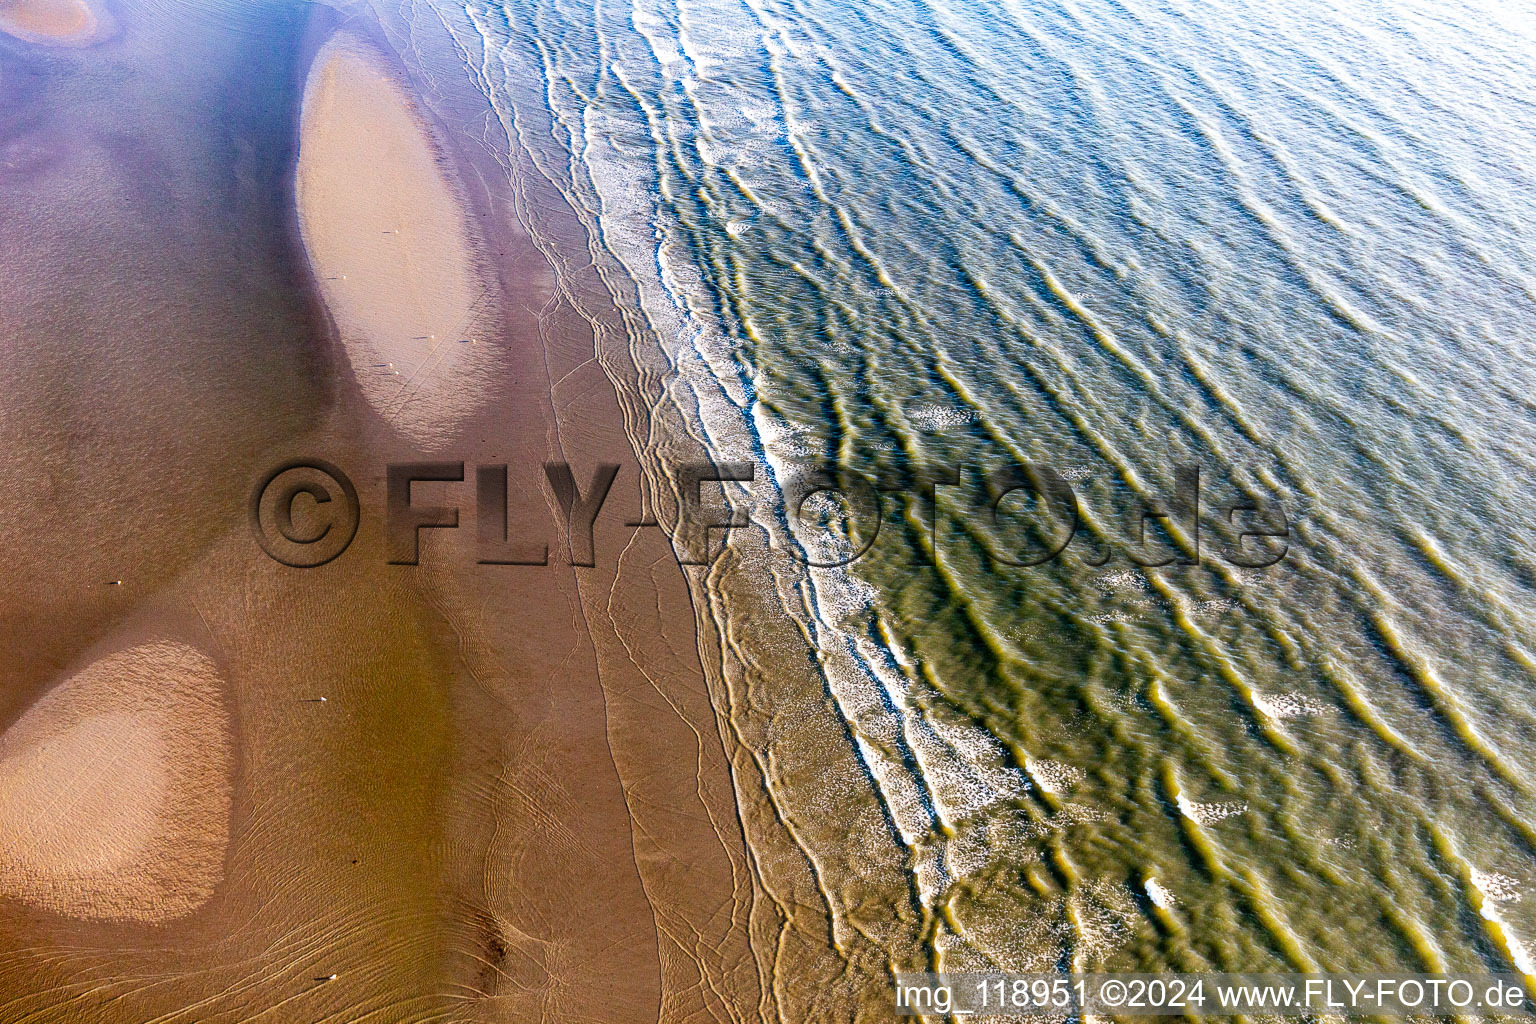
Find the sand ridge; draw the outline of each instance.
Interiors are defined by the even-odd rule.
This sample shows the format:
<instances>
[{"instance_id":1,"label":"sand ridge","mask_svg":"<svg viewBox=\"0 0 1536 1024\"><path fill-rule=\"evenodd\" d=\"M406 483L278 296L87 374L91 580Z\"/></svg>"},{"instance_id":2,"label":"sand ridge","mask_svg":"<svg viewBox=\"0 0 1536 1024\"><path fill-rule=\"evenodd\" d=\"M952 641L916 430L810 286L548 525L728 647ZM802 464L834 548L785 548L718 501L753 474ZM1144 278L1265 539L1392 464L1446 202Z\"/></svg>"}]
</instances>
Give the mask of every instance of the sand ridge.
<instances>
[{"instance_id":1,"label":"sand ridge","mask_svg":"<svg viewBox=\"0 0 1536 1024\"><path fill-rule=\"evenodd\" d=\"M0 0L0 30L30 42L72 45L85 45L95 41L103 34L105 20L101 11L85 0Z\"/></svg>"},{"instance_id":2,"label":"sand ridge","mask_svg":"<svg viewBox=\"0 0 1536 1024\"><path fill-rule=\"evenodd\" d=\"M345 30L332 37L317 55L305 88L296 183L301 232L309 260L364 396L375 411L422 450L442 449L452 438L453 431L490 393L492 280L482 271L466 218L429 128L380 53Z\"/></svg>"},{"instance_id":3,"label":"sand ridge","mask_svg":"<svg viewBox=\"0 0 1536 1024\"><path fill-rule=\"evenodd\" d=\"M0 860L0 893L52 912L82 919L158 922L185 916L208 899L222 877L232 798L232 744L222 682L214 664L192 648L173 642L154 642L122 651L93 663L49 692L0 737Z\"/></svg>"}]
</instances>

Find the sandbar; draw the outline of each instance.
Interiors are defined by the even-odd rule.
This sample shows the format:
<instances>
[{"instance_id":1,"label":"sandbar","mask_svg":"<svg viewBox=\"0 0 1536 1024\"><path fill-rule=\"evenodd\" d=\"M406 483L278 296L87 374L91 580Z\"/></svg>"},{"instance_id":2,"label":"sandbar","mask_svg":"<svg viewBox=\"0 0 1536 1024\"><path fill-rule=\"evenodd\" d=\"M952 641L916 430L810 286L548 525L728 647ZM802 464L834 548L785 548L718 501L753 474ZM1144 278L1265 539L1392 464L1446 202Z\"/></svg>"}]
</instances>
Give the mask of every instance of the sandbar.
<instances>
[{"instance_id":1,"label":"sandbar","mask_svg":"<svg viewBox=\"0 0 1536 1024\"><path fill-rule=\"evenodd\" d=\"M94 41L102 31L102 19L95 8L84 0L0 0L0 30L30 42L75 45L82 45Z\"/></svg>"},{"instance_id":2,"label":"sandbar","mask_svg":"<svg viewBox=\"0 0 1536 1024\"><path fill-rule=\"evenodd\" d=\"M91 664L50 691L0 737L0 879L0 893L57 914L83 919L158 922L185 916L209 899L222 877L232 798L232 745L219 672L207 658L183 644L157 641L117 653Z\"/></svg>"},{"instance_id":3,"label":"sandbar","mask_svg":"<svg viewBox=\"0 0 1536 1024\"><path fill-rule=\"evenodd\" d=\"M430 129L381 54L357 37L340 31L319 51L305 87L296 188L302 238L312 268L364 397L379 415L422 450L439 450L452 441L454 430L487 396L492 352L491 282L476 254L470 228Z\"/></svg>"}]
</instances>

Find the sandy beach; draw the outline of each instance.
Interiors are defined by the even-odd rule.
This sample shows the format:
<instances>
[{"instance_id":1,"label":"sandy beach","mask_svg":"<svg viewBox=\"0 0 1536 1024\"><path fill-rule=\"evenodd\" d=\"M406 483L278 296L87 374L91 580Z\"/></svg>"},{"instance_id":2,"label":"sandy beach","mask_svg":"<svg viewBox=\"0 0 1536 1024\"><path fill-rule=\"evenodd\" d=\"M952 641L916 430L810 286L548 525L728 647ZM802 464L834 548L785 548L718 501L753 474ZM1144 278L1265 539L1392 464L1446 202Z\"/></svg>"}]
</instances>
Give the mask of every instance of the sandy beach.
<instances>
[{"instance_id":1,"label":"sandy beach","mask_svg":"<svg viewBox=\"0 0 1536 1024\"><path fill-rule=\"evenodd\" d=\"M11 676L0 698L0 825L15 839L0 856L0 944L19 952L0 960L0 1020L73 1021L87 992L93 1022L321 1019L634 1021L724 1019L761 998L744 925L753 896L726 757L704 679L688 589L665 534L642 527L641 469L625 426L636 418L601 366L590 304L578 307L558 289L548 253L580 265L588 242L556 191L518 191L472 131L489 114L448 34L417 31L402 51L400 29L284 4L230 10L214 5L115 11L117 38L95 70L47 64L41 42L0 41L60 84L49 107L32 91L18 111L49 127L7 139L0 264L11 306L0 339L17 356L0 371L0 429L18 441L0 462L0 483L48 482L0 536L31 559L12 567L0 638ZM263 555L244 516L250 486L280 460L320 456L349 471L366 512L351 550L320 569L294 570ZM427 453L466 462L467 483L419 490L460 506L461 528L424 534L420 567L387 564L383 467ZM479 565L473 467L507 464L509 519L550 549L546 566ZM583 488L600 463L621 467L597 531L597 566L574 567L544 462L568 461ZM89 300L66 285L84 258L101 292ZM67 375L83 380L62 415L46 400ZM42 515L49 502L78 511L71 535ZM537 239L524 226L522 202L539 204Z\"/></svg>"},{"instance_id":2,"label":"sandy beach","mask_svg":"<svg viewBox=\"0 0 1536 1024\"><path fill-rule=\"evenodd\" d=\"M469 368L445 364L437 373L445 388L485 385L495 401L471 410L451 396L437 406L421 401L419 422L458 430L457 458L508 463L510 520L550 545L548 567L471 567L477 526L461 488L462 528L427 538L419 579L443 606L474 683L459 705L461 784L451 814L462 842L484 842L483 853L449 866L460 898L482 910L459 925L477 1019L684 1020L739 1012L761 998L744 924L751 897L748 857L735 817L730 773L703 676L688 589L664 533L631 525L644 520L640 467L627 432L637 411L623 406L603 366L593 320L616 321L617 310L578 304L557 288L547 252L579 266L589 243L559 195L523 178L520 194L472 133L487 113L477 90L445 88L440 70L459 57L448 35L416 31L400 55L413 83L432 82L435 117L463 127L437 168L449 176L446 190L421 177L413 188L462 201L453 217L444 209L435 234L400 232L401 244L427 241L411 267L456 237L455 218L469 225L467 253L495 253L487 304L496 311L490 349L468 347ZM620 475L598 524L596 565L577 569L558 526L558 506L543 480L545 461L567 461L583 487L598 463L618 463ZM389 75L369 66L346 40L321 52L350 56L323 66L354 77L350 85L311 75L304 130L315 127L316 96L354 94L359 105L401 109ZM402 118L398 136L358 132L361 116L335 126L341 153L400 139L375 155L410 153ZM368 180L406 181L382 159ZM369 250L374 236L358 231L350 244ZM435 316L453 315L441 290ZM433 255L452 266L466 257Z\"/></svg>"},{"instance_id":3,"label":"sandy beach","mask_svg":"<svg viewBox=\"0 0 1536 1024\"><path fill-rule=\"evenodd\" d=\"M641 470L627 431L638 411L624 406L603 366L594 321L616 322L617 310L578 304L557 288L547 252L579 266L589 242L559 195L524 182L522 197L470 131L487 113L476 90L444 88L440 69L458 57L449 37L419 31L401 55L414 82L432 81L435 117L466 126L428 173L422 156L431 144L377 53L344 37L327 42L309 79L298 171L305 241L352 362L430 357L416 339L389 330L392 322L443 323L458 317L481 252L497 254L481 307L495 310L494 322L453 360L431 365L431 387L417 389L408 415L383 425L403 443L432 450L458 435L454 458L508 463L510 520L550 546L549 566L473 568L475 524L461 488L462 527L427 538L418 578L446 614L475 685L462 699L455 834L484 852L449 867L461 899L483 909L462 924L464 962L482 1019L683 1020L737 1012L761 999L745 924L752 897L747 852L737 823L729 769L702 670L690 594L664 533L632 525L643 520ZM583 487L598 463L618 463L620 475L598 525L596 566L576 569L558 527L558 506L543 480L546 461L567 461ZM343 194L355 179L416 209L418 227L379 235L339 221L320 201L351 203ZM367 329L367 346L348 341L349 309L380 289L411 302ZM378 251L381 236L389 258L355 282L352 270ZM430 261L447 270L425 283L398 281ZM381 224L391 216L382 205L358 216ZM539 208L531 235L520 202ZM346 266L347 282L324 281ZM476 402L479 387L495 401Z\"/></svg>"}]
</instances>

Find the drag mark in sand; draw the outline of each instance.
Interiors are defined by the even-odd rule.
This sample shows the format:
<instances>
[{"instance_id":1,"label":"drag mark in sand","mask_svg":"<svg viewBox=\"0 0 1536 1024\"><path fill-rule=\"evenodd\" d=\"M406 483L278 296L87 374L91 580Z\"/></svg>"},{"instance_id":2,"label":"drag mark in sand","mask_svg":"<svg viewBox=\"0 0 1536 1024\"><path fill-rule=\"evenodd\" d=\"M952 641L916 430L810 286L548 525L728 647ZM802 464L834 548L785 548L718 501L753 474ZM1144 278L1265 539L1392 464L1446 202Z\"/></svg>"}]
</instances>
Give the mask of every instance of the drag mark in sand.
<instances>
[{"instance_id":1,"label":"drag mark in sand","mask_svg":"<svg viewBox=\"0 0 1536 1024\"><path fill-rule=\"evenodd\" d=\"M159 922L186 916L206 901L222 878L232 798L232 743L221 678L210 660L182 644L161 641L122 651L95 662L48 693L0 737L0 869L0 893L55 913L83 919Z\"/></svg>"}]
</instances>

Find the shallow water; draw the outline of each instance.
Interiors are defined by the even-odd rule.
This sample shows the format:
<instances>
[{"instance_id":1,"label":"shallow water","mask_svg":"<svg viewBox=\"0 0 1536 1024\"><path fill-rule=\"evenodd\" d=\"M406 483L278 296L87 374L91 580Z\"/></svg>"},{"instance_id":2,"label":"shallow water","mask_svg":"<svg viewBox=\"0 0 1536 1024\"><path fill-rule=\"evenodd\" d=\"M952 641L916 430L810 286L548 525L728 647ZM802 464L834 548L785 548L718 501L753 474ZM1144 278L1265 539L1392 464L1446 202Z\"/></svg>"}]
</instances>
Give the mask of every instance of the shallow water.
<instances>
[{"instance_id":1,"label":"shallow water","mask_svg":"<svg viewBox=\"0 0 1536 1024\"><path fill-rule=\"evenodd\" d=\"M721 458L756 462L755 523L696 584L723 642L715 694L744 766L737 787L753 842L792 844L803 865L763 856L758 883L782 905L805 900L829 930L772 925L756 938L781 999L806 1006L834 996L783 994L841 963L875 990L887 969L909 967L1536 970L1532 900L1536 727L1531 400L1536 119L1536 9L1493 3L813 2L474 0L465 50L502 115L500 127L587 216L623 295L646 316L628 325L636 391ZM813 463L899 477L918 466L958 467L960 486L939 491L937 523L922 497L888 493L878 542L848 567L806 571L786 553L839 549L808 523L791 531L774 487ZM1014 569L993 557L1012 543L965 503L986 469L1022 461L1052 466L1078 493L1081 522L1071 548L1049 565ZM1195 550L1188 528L1133 551L1137 509L1173 496L1177 466L1201 470L1201 564L1137 565ZM1231 565L1225 508L1248 499L1285 512L1287 555L1267 569ZM668 448L655 434L635 440L659 468ZM872 996L848 1012L880 1015Z\"/></svg>"}]
</instances>

